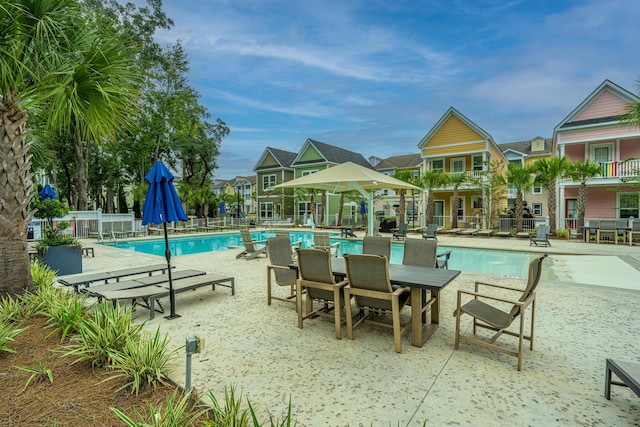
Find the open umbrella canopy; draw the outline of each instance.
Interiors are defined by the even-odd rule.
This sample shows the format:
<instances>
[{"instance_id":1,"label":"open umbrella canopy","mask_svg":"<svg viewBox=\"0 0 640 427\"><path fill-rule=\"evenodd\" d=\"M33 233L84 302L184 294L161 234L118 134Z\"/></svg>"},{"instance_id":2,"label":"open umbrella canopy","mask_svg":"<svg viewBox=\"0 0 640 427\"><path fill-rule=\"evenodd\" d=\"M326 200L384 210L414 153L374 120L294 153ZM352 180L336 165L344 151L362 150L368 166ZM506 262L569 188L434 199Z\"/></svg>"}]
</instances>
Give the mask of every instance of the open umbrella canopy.
<instances>
[{"instance_id":1,"label":"open umbrella canopy","mask_svg":"<svg viewBox=\"0 0 640 427\"><path fill-rule=\"evenodd\" d=\"M143 213L142 226L150 223L157 224L162 224L167 222L186 221L187 217L182 207L182 204L172 183L174 176L162 162L155 162L151 169L145 178L150 184L143 207Z\"/></svg>"},{"instance_id":2,"label":"open umbrella canopy","mask_svg":"<svg viewBox=\"0 0 640 427\"><path fill-rule=\"evenodd\" d=\"M336 193L351 191L356 191L366 197L369 205L368 208L369 212L373 212L373 191L380 189L411 189L421 191L421 188L403 181L351 162L347 162L342 164L277 185L271 188L284 188L291 187L314 188ZM368 215L368 230L369 234L373 234L373 215Z\"/></svg>"},{"instance_id":3,"label":"open umbrella canopy","mask_svg":"<svg viewBox=\"0 0 640 427\"><path fill-rule=\"evenodd\" d=\"M52 200L56 200L57 195L55 190L48 184L46 184L39 193L42 201L49 199Z\"/></svg>"}]
</instances>

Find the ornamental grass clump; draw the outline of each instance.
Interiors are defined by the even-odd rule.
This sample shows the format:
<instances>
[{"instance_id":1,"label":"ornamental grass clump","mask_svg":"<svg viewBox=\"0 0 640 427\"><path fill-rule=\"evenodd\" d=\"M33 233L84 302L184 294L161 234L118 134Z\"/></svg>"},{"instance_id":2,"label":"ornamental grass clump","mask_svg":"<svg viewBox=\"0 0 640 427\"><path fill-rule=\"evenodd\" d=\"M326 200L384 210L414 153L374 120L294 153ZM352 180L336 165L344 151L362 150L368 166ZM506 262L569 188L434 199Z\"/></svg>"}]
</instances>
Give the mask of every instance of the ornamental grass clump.
<instances>
[{"instance_id":1,"label":"ornamental grass clump","mask_svg":"<svg viewBox=\"0 0 640 427\"><path fill-rule=\"evenodd\" d=\"M184 427L189 427L199 425L197 421L204 412L195 410L195 404L190 401L190 397L188 393L182 394L177 388L172 395L166 397L166 406L154 407L152 403L148 403L148 415L145 417L136 410L137 422L116 408L111 408L112 411L129 426L134 427L142 426L165 427L173 427L177 426Z\"/></svg>"},{"instance_id":2,"label":"ornamental grass clump","mask_svg":"<svg viewBox=\"0 0 640 427\"><path fill-rule=\"evenodd\" d=\"M69 334L74 335L79 332L81 323L85 319L87 308L87 295L83 294L77 294L59 290L54 288L49 294L49 299L40 313L48 317L47 325L54 328L54 332L60 332L62 342Z\"/></svg>"},{"instance_id":3,"label":"ornamental grass clump","mask_svg":"<svg viewBox=\"0 0 640 427\"><path fill-rule=\"evenodd\" d=\"M22 332L27 328L17 328L15 323L2 319L0 319L0 354L2 352L15 353L15 351L7 345L16 340L14 339Z\"/></svg>"},{"instance_id":4,"label":"ornamental grass clump","mask_svg":"<svg viewBox=\"0 0 640 427\"><path fill-rule=\"evenodd\" d=\"M82 361L90 361L93 366L102 367L111 365L115 355L125 351L128 341L138 341L142 325L132 325L132 310L127 307L118 305L114 306L106 301L93 305L87 317L80 320L78 334L71 345L67 346L65 355L76 356L74 363Z\"/></svg>"},{"instance_id":5,"label":"ornamental grass clump","mask_svg":"<svg viewBox=\"0 0 640 427\"><path fill-rule=\"evenodd\" d=\"M161 338L159 327L153 335L143 334L138 339L132 338L127 339L126 345L122 352L113 355L113 360L111 366L117 373L108 379L124 378L126 382L119 390L130 387L132 392L137 395L141 389L156 388L159 384L168 385L168 374L171 369L170 362L176 357L178 349L170 351L168 347L168 339L166 335Z\"/></svg>"}]
</instances>

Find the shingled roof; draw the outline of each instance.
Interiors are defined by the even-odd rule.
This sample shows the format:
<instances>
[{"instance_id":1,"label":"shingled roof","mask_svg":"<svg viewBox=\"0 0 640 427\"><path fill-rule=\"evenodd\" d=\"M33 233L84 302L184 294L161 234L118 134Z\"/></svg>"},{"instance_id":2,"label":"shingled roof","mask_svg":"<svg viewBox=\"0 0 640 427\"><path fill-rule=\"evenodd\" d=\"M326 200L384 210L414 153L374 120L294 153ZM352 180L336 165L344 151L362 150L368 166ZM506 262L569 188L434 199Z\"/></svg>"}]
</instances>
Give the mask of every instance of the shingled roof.
<instances>
[{"instance_id":1,"label":"shingled roof","mask_svg":"<svg viewBox=\"0 0 640 427\"><path fill-rule=\"evenodd\" d=\"M313 145L319 154L329 163L340 164L347 162L351 162L368 168L373 169L372 165L360 154L335 146L311 139L307 139L307 143ZM294 165L303 165L308 163L296 161Z\"/></svg>"},{"instance_id":2,"label":"shingled roof","mask_svg":"<svg viewBox=\"0 0 640 427\"><path fill-rule=\"evenodd\" d=\"M376 170L393 170L406 169L419 168L421 164L422 160L420 154L416 153L417 154L411 154L388 157L384 159L375 166Z\"/></svg>"},{"instance_id":3,"label":"shingled roof","mask_svg":"<svg viewBox=\"0 0 640 427\"><path fill-rule=\"evenodd\" d=\"M544 138L544 150L540 151L532 152L532 140L521 141L517 142L503 143L498 145L502 152L504 153L509 150L521 153L526 157L547 156L552 154L552 138Z\"/></svg>"}]
</instances>

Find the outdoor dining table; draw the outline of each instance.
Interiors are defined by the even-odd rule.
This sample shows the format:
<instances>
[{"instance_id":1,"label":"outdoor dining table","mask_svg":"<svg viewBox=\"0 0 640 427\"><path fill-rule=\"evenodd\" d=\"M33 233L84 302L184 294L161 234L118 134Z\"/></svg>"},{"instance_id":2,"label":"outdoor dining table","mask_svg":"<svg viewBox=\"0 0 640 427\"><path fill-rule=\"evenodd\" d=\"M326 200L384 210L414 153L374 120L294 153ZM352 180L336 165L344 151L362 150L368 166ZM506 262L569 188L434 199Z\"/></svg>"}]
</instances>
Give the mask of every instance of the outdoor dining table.
<instances>
[{"instance_id":1,"label":"outdoor dining table","mask_svg":"<svg viewBox=\"0 0 640 427\"><path fill-rule=\"evenodd\" d=\"M440 291L459 275L462 271L445 269L398 264L389 264L389 280L394 285L410 287L411 300L412 345L422 347L427 340L439 326L440 300ZM344 258L333 258L331 263L333 274L337 276L346 276L346 269ZM431 311L430 322L427 323L427 310ZM427 300L427 290L430 294Z\"/></svg>"}]
</instances>

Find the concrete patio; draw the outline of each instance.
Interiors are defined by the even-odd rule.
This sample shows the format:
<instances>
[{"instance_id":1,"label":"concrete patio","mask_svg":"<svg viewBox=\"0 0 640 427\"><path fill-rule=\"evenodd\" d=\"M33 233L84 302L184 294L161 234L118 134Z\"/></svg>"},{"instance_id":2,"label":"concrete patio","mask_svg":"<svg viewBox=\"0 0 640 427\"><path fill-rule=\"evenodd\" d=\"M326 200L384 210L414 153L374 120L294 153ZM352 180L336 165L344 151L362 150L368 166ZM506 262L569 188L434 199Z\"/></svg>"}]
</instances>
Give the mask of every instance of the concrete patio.
<instances>
[{"instance_id":1,"label":"concrete patio","mask_svg":"<svg viewBox=\"0 0 640 427\"><path fill-rule=\"evenodd\" d=\"M537 296L536 333L533 351L524 350L523 371L516 371L516 358L465 343L454 350L454 310L457 289L472 289L474 279L504 284L524 284L524 279L464 272L442 292L441 326L422 348L412 347L409 333L402 337L402 354L394 353L391 331L366 324L356 331L355 340L335 340L332 322L320 317L305 322L305 329L297 329L294 305L276 301L266 305L266 259L235 260L236 250L175 257L171 261L178 268L191 268L236 276L236 295L232 297L228 289L203 289L178 295L176 312L183 317L170 321L160 316L146 323L148 331L158 327L170 336L173 347L183 346L186 338L196 335L205 339L204 352L193 356L192 382L200 394L211 389L220 400L226 387L232 386L254 405L281 419L290 400L293 416L300 426L397 425L407 426L430 425L498 426L507 425L547 426L552 425L640 425L640 399L628 389L614 385L611 402L603 397L606 358L640 362L640 312L640 247L553 240L550 248L530 248L528 240L472 237L439 237L440 245L523 251L549 252ZM95 258L84 258L84 273L162 262L164 258L111 248L89 242L95 249ZM184 386L185 379L185 355L181 352L171 379ZM515 346L515 339L503 336L499 342ZM148 320L148 311L139 308L140 321ZM467 317L462 325L468 330L472 322ZM409 307L403 313L404 321L410 319Z\"/></svg>"}]
</instances>

